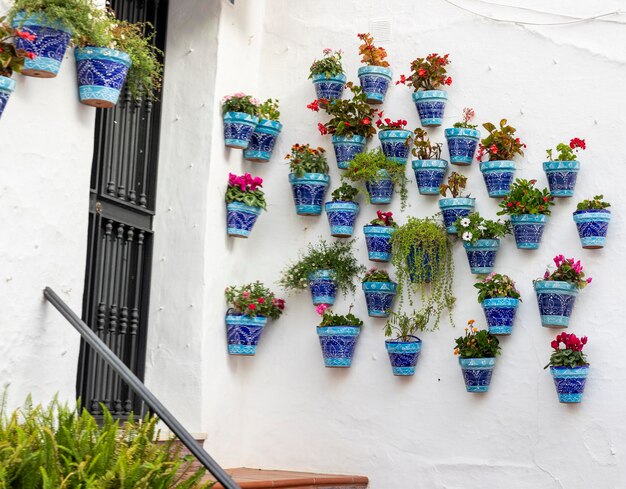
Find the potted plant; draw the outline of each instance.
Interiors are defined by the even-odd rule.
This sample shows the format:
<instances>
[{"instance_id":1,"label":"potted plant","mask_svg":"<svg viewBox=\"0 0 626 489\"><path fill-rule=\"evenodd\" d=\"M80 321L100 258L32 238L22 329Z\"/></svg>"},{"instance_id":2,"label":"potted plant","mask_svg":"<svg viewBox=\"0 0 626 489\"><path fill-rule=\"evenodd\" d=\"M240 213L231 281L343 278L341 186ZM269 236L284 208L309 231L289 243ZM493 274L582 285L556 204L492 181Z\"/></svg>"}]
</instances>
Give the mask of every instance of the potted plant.
<instances>
[{"instance_id":1,"label":"potted plant","mask_svg":"<svg viewBox=\"0 0 626 489\"><path fill-rule=\"evenodd\" d=\"M410 85L414 91L412 97L418 111L422 126L441 126L447 98L447 92L438 88L447 85L451 85L453 79L447 75L446 66L450 63L448 54L441 56L435 52L424 58L417 58L411 64L411 72L409 76L402 75L398 83Z\"/></svg>"},{"instance_id":2,"label":"potted plant","mask_svg":"<svg viewBox=\"0 0 626 489\"><path fill-rule=\"evenodd\" d=\"M357 154L350 162L342 178L349 181L366 190L371 204L381 205L391 203L394 188L400 195L402 208L406 207L407 193L407 180L404 167L389 159L384 155L380 148Z\"/></svg>"},{"instance_id":3,"label":"potted plant","mask_svg":"<svg viewBox=\"0 0 626 489\"><path fill-rule=\"evenodd\" d=\"M335 237L344 238L352 236L354 227L359 211L359 205L356 200L359 190L345 183L331 193L332 201L325 204L325 209L329 222L331 231L331 235Z\"/></svg>"},{"instance_id":4,"label":"potted plant","mask_svg":"<svg viewBox=\"0 0 626 489\"><path fill-rule=\"evenodd\" d=\"M438 203L442 213L445 226L449 234L457 234L457 229L455 223L459 217L466 217L474 209L475 203L475 198L463 195L467 182L467 177L454 171L448 178L446 183L440 185L439 190L440 195L445 198L440 199ZM451 198L446 198L447 193L450 193Z\"/></svg>"},{"instance_id":5,"label":"potted plant","mask_svg":"<svg viewBox=\"0 0 626 489\"><path fill-rule=\"evenodd\" d=\"M310 243L305 252L301 252L298 260L283 271L279 283L286 290L302 290L308 287L311 292L312 300L314 305L324 304L333 305L337 290L345 295L349 292L355 293L356 289L354 282L356 278L365 272L365 267L359 264L353 252L353 240L347 241L338 241L328 244L323 240L314 245Z\"/></svg>"},{"instance_id":6,"label":"potted plant","mask_svg":"<svg viewBox=\"0 0 626 489\"><path fill-rule=\"evenodd\" d=\"M450 163L455 165L466 166L471 164L480 138L480 133L477 129L478 125L469 123L475 117L475 111L471 108L463 108L463 120L454 124L452 128L445 129L445 136L447 140L450 158Z\"/></svg>"},{"instance_id":7,"label":"potted plant","mask_svg":"<svg viewBox=\"0 0 626 489\"><path fill-rule=\"evenodd\" d=\"M309 144L302 145L294 144L291 149L291 153L285 157L289 162L291 172L289 177L297 214L307 216L315 216L321 214L323 199L329 184L330 178L328 174L329 169L324 148L311 148Z\"/></svg>"},{"instance_id":8,"label":"potted plant","mask_svg":"<svg viewBox=\"0 0 626 489\"><path fill-rule=\"evenodd\" d=\"M490 333L496 335L511 335L517 309L521 300L521 296L515 285L515 282L509 276L494 273L490 273L481 281L474 285L478 290L478 301L483 308Z\"/></svg>"},{"instance_id":9,"label":"potted plant","mask_svg":"<svg viewBox=\"0 0 626 489\"><path fill-rule=\"evenodd\" d=\"M388 273L383 269L371 268L365 275L362 281L362 287L365 296L369 317L385 318L389 317L394 301L397 289L397 284L392 281Z\"/></svg>"},{"instance_id":10,"label":"potted plant","mask_svg":"<svg viewBox=\"0 0 626 489\"><path fill-rule=\"evenodd\" d=\"M409 156L411 143L411 132L405 129L408 121L402 120L393 121L389 118L382 119L384 114L382 111L378 113L379 118L376 123L378 131L378 137L380 141L382 150L384 154L387 158L396 162L401 165L405 165Z\"/></svg>"},{"instance_id":11,"label":"potted plant","mask_svg":"<svg viewBox=\"0 0 626 489\"><path fill-rule=\"evenodd\" d=\"M513 158L517 155L523 156L522 148L526 147L515 134L516 129L508 124L506 119L501 119L499 129L493 123L486 123L482 126L490 133L480 142L478 157L480 168L490 197L499 198L508 195L516 167ZM488 161L481 161L487 155Z\"/></svg>"},{"instance_id":12,"label":"potted plant","mask_svg":"<svg viewBox=\"0 0 626 489\"><path fill-rule=\"evenodd\" d=\"M611 205L607 202L603 201L604 195L598 195L589 200L584 200L577 204L577 209L573 214L573 219L576 224L583 249L598 249L604 247L608 227L611 217L611 212L607 209Z\"/></svg>"},{"instance_id":13,"label":"potted plant","mask_svg":"<svg viewBox=\"0 0 626 489\"><path fill-rule=\"evenodd\" d=\"M496 361L496 356L500 354L501 349L498 338L486 330L479 330L473 326L475 320L470 320L465 330L465 335L460 337L455 340L456 344L454 351L455 356L459 356L459 360L467 392L478 393L482 393L488 391L493 371Z\"/></svg>"},{"instance_id":14,"label":"potted plant","mask_svg":"<svg viewBox=\"0 0 626 489\"><path fill-rule=\"evenodd\" d=\"M551 346L554 350L551 355L549 363L544 368L550 367L550 371L554 381L560 403L580 403L583 397L584 389L589 370L589 366L585 354L582 350L587 343L587 336L579 338L575 335L562 332L551 342ZM560 348L562 343L565 348Z\"/></svg>"},{"instance_id":15,"label":"potted plant","mask_svg":"<svg viewBox=\"0 0 626 489\"><path fill-rule=\"evenodd\" d=\"M516 179L511 186L510 192L499 205L501 209L497 215L510 215L517 248L535 250L539 248L545 225L551 213L550 206L554 205L554 199L546 188L540 190L535 188L536 180Z\"/></svg>"},{"instance_id":16,"label":"potted plant","mask_svg":"<svg viewBox=\"0 0 626 489\"><path fill-rule=\"evenodd\" d=\"M351 313L352 305L349 309L348 314L344 315L334 314L325 304L321 304L315 309L322 317L317 331L326 368L347 368L351 366L355 348L363 323L364 322Z\"/></svg>"},{"instance_id":17,"label":"potted plant","mask_svg":"<svg viewBox=\"0 0 626 489\"><path fill-rule=\"evenodd\" d=\"M578 173L580 168L580 163L577 159L577 151L586 149L585 139L573 138L568 145L560 142L556 147L557 155L553 158L553 149L546 149L548 161L543 163L543 168L546 174L551 194L556 198L571 197L573 196Z\"/></svg>"},{"instance_id":18,"label":"potted plant","mask_svg":"<svg viewBox=\"0 0 626 489\"><path fill-rule=\"evenodd\" d=\"M251 96L241 92L230 95L226 95L222 100L222 110L224 129L224 139L226 147L238 149L245 149L248 147L253 134L259 121L258 113L259 109L259 101Z\"/></svg>"},{"instance_id":19,"label":"potted plant","mask_svg":"<svg viewBox=\"0 0 626 489\"><path fill-rule=\"evenodd\" d=\"M15 42L16 38L20 39L24 38L31 39L35 36L28 32L11 27L5 23L5 17L0 17L0 117L1 117L12 93L15 89L16 83L11 77L14 72L21 72L26 60L35 55L22 49L16 47Z\"/></svg>"},{"instance_id":20,"label":"potted plant","mask_svg":"<svg viewBox=\"0 0 626 489\"><path fill-rule=\"evenodd\" d=\"M227 232L229 236L240 238L248 238L251 231L261 211L266 209L266 204L264 193L261 189L263 181L260 177L252 177L248 172L244 175L240 176L230 173L225 199L227 206Z\"/></svg>"},{"instance_id":21,"label":"potted plant","mask_svg":"<svg viewBox=\"0 0 626 489\"><path fill-rule=\"evenodd\" d=\"M350 82L345 85L352 93L352 99L315 100L306 107L317 112L321 107L332 118L324 124L318 122L318 129L322 135L331 134L338 167L345 170L349 163L356 155L364 150L366 142L376 133L373 123L373 117L375 110L367 103L365 94L361 88Z\"/></svg>"},{"instance_id":22,"label":"potted plant","mask_svg":"<svg viewBox=\"0 0 626 489\"><path fill-rule=\"evenodd\" d=\"M377 217L368 224L363 227L368 253L369 260L376 262L389 262L391 258L391 236L398 226L394 220L392 212L387 212L377 211Z\"/></svg>"},{"instance_id":23,"label":"potted plant","mask_svg":"<svg viewBox=\"0 0 626 489\"><path fill-rule=\"evenodd\" d=\"M275 294L260 282L259 281L238 287L230 286L225 289L225 293L228 309L226 316L226 320L228 351L230 355L255 355L259 340L268 319L278 319L285 309L285 301L275 297Z\"/></svg>"},{"instance_id":24,"label":"potted plant","mask_svg":"<svg viewBox=\"0 0 626 489\"><path fill-rule=\"evenodd\" d=\"M341 60L342 54L342 50L333 51L330 47L323 50L323 58L320 60L316 60L311 64L309 79L312 79L316 93L316 98L326 101L341 98L346 82L346 77L344 73Z\"/></svg>"},{"instance_id":25,"label":"potted plant","mask_svg":"<svg viewBox=\"0 0 626 489\"><path fill-rule=\"evenodd\" d=\"M538 279L533 282L541 317L542 327L559 327L564 328L568 327L570 318L579 290L583 289L592 281L591 277L586 278L580 260L576 261L572 258L566 259L562 254L557 256L553 259L556 267L553 271L547 269L542 279Z\"/></svg>"},{"instance_id":26,"label":"potted plant","mask_svg":"<svg viewBox=\"0 0 626 489\"><path fill-rule=\"evenodd\" d=\"M419 331L425 331L430 318L429 310L419 312L414 312L410 315L402 313L392 313L386 324L385 330L385 334L388 339L384 342L387 350L392 368L392 371L395 376L414 376L416 364L420 354L422 345L422 340L415 335Z\"/></svg>"},{"instance_id":27,"label":"potted plant","mask_svg":"<svg viewBox=\"0 0 626 489\"><path fill-rule=\"evenodd\" d=\"M383 47L377 47L373 45L374 39L369 33L357 34L362 43L359 47L359 53L362 57L361 61L366 66L361 66L358 70L358 75L361 86L366 95L367 102L371 104L382 104L392 78L392 72L389 68L389 63L385 60L387 53Z\"/></svg>"},{"instance_id":28,"label":"potted plant","mask_svg":"<svg viewBox=\"0 0 626 489\"><path fill-rule=\"evenodd\" d=\"M279 121L280 115L278 100L273 99L269 99L259 105L257 112L259 119L258 123L255 127L248 144L243 153L246 160L260 162L266 162L270 160L277 138L283 127Z\"/></svg>"},{"instance_id":29,"label":"potted plant","mask_svg":"<svg viewBox=\"0 0 626 489\"><path fill-rule=\"evenodd\" d=\"M463 245L466 251L472 274L490 274L493 270L495 261L501 238L511 233L511 226L510 221L497 220L496 221L483 218L478 212L471 212L467 217L459 217L455 223L457 231L457 236L462 239Z\"/></svg>"},{"instance_id":30,"label":"potted plant","mask_svg":"<svg viewBox=\"0 0 626 489\"><path fill-rule=\"evenodd\" d=\"M438 194L447 170L448 165L447 161L441 159L442 145L441 143L432 144L429 139L427 133L424 129L418 128L414 131L413 141L414 145L412 153L415 158L412 162L412 166L415 173L419 193L423 195L434 195Z\"/></svg>"}]
</instances>

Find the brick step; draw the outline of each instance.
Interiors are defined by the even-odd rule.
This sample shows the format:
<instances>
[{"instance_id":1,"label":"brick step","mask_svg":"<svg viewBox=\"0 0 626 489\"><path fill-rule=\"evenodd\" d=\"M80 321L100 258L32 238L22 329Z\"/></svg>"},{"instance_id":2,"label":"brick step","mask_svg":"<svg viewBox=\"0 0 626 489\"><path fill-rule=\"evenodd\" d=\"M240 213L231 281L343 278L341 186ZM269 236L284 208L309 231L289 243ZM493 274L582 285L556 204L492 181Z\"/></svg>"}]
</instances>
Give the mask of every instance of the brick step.
<instances>
[{"instance_id":1,"label":"brick step","mask_svg":"<svg viewBox=\"0 0 626 489\"><path fill-rule=\"evenodd\" d=\"M226 469L226 471L238 484L243 489L268 489L272 488L291 489L364 489L368 487L369 482L368 477L358 476L335 475L301 472L274 470L266 470L241 467L242 468ZM220 483L213 485L212 489L224 489Z\"/></svg>"}]
</instances>

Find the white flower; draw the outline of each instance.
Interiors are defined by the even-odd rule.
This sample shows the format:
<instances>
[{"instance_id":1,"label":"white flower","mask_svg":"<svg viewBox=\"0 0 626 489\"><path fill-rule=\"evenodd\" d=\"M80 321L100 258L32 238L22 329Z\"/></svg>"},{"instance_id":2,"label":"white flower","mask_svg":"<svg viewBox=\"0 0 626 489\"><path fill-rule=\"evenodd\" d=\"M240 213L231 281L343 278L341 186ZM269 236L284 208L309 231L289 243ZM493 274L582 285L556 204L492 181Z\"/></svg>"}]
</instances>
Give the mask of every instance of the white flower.
<instances>
[{"instance_id":1,"label":"white flower","mask_svg":"<svg viewBox=\"0 0 626 489\"><path fill-rule=\"evenodd\" d=\"M505 224L505 220L501 219L498 219L497 222L499 225L503 225Z\"/></svg>"},{"instance_id":2,"label":"white flower","mask_svg":"<svg viewBox=\"0 0 626 489\"><path fill-rule=\"evenodd\" d=\"M486 226L485 226L481 224L482 225L480 225L476 228L480 231L485 231L487 229Z\"/></svg>"},{"instance_id":3,"label":"white flower","mask_svg":"<svg viewBox=\"0 0 626 489\"><path fill-rule=\"evenodd\" d=\"M462 227L468 227L470 224L470 219L468 218L465 218L461 219L460 223Z\"/></svg>"},{"instance_id":4,"label":"white flower","mask_svg":"<svg viewBox=\"0 0 626 489\"><path fill-rule=\"evenodd\" d=\"M462 236L462 239L465 241L471 241L471 240L473 236L471 232L464 232Z\"/></svg>"}]
</instances>

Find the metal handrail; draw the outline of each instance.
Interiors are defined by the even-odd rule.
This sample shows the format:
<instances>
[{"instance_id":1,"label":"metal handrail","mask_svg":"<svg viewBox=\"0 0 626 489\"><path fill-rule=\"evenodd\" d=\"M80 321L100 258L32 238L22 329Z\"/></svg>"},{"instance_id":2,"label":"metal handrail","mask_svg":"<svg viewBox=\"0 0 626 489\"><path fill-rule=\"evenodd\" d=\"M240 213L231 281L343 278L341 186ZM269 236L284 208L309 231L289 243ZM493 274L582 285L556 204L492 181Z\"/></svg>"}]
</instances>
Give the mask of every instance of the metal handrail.
<instances>
[{"instance_id":1,"label":"metal handrail","mask_svg":"<svg viewBox=\"0 0 626 489\"><path fill-rule=\"evenodd\" d=\"M144 384L113 352L96 334L92 329L75 314L72 309L49 287L45 287L44 296L77 331L95 352L99 354L106 363L126 382L133 391L143 399L150 408L169 428L206 469L226 489L241 489L225 471L196 441L193 437L172 414Z\"/></svg>"}]
</instances>

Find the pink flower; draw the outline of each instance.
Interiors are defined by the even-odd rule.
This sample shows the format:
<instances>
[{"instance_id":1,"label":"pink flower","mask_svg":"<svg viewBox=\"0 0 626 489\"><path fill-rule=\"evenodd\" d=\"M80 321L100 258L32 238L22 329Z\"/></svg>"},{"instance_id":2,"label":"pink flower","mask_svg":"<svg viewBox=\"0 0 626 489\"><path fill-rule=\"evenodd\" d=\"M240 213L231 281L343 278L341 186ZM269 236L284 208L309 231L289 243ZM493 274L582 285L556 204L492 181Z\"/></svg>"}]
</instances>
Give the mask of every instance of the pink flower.
<instances>
[{"instance_id":1,"label":"pink flower","mask_svg":"<svg viewBox=\"0 0 626 489\"><path fill-rule=\"evenodd\" d=\"M325 304L321 304L317 306L316 311L319 315L323 315L325 312L329 307L329 306Z\"/></svg>"},{"instance_id":2,"label":"pink flower","mask_svg":"<svg viewBox=\"0 0 626 489\"><path fill-rule=\"evenodd\" d=\"M242 297L246 299L248 299L250 296L250 292L248 291L243 291L242 293Z\"/></svg>"},{"instance_id":3,"label":"pink flower","mask_svg":"<svg viewBox=\"0 0 626 489\"><path fill-rule=\"evenodd\" d=\"M250 101L253 105L258 106L260 103L260 101L256 98L252 98Z\"/></svg>"},{"instance_id":4,"label":"pink flower","mask_svg":"<svg viewBox=\"0 0 626 489\"><path fill-rule=\"evenodd\" d=\"M323 50L323 54L326 55L328 55L332 53L332 49L328 48L326 48Z\"/></svg>"},{"instance_id":5,"label":"pink flower","mask_svg":"<svg viewBox=\"0 0 626 489\"><path fill-rule=\"evenodd\" d=\"M550 276L549 271L545 270L547 271L544 274L544 278L546 281L549 277Z\"/></svg>"},{"instance_id":6,"label":"pink flower","mask_svg":"<svg viewBox=\"0 0 626 489\"><path fill-rule=\"evenodd\" d=\"M592 277L588 277L586 280L586 281L589 285L592 281Z\"/></svg>"},{"instance_id":7,"label":"pink flower","mask_svg":"<svg viewBox=\"0 0 626 489\"><path fill-rule=\"evenodd\" d=\"M238 176L229 172L229 178L228 183L230 186L234 186L236 184Z\"/></svg>"},{"instance_id":8,"label":"pink flower","mask_svg":"<svg viewBox=\"0 0 626 489\"><path fill-rule=\"evenodd\" d=\"M243 98L246 97L246 94L242 92L238 92L234 94L233 97L239 98Z\"/></svg>"}]
</instances>

